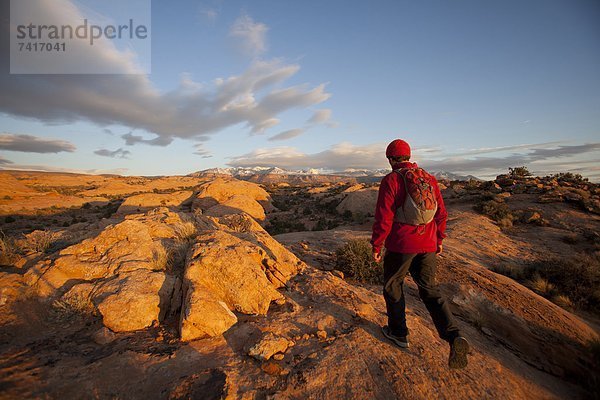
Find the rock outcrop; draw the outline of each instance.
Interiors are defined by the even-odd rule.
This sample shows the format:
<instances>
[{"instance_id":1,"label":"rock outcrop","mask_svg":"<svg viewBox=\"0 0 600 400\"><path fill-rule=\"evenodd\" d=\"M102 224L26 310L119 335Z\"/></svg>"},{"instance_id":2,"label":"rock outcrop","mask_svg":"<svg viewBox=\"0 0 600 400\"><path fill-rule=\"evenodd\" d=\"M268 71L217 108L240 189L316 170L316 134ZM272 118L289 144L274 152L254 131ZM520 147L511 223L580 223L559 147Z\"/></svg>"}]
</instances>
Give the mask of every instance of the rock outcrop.
<instances>
[{"instance_id":1,"label":"rock outcrop","mask_svg":"<svg viewBox=\"0 0 600 400\"><path fill-rule=\"evenodd\" d=\"M207 210L216 205L225 203L230 200L236 195L243 195L258 202L266 211L270 211L272 207L270 200L270 196L266 191L256 184L231 178L217 178L200 186L198 192L193 201L192 207L195 209Z\"/></svg>"},{"instance_id":2,"label":"rock outcrop","mask_svg":"<svg viewBox=\"0 0 600 400\"><path fill-rule=\"evenodd\" d=\"M237 214L244 212L258 220L265 220L265 211L259 202L245 194L236 194L224 202L211 207L204 213L205 215L219 217L231 214Z\"/></svg>"},{"instance_id":3,"label":"rock outcrop","mask_svg":"<svg viewBox=\"0 0 600 400\"><path fill-rule=\"evenodd\" d=\"M336 208L338 213L342 214L348 211L355 215L363 214L364 215L372 215L376 207L378 192L378 187L363 188L361 189L352 187L347 190L348 193Z\"/></svg>"},{"instance_id":4,"label":"rock outcrop","mask_svg":"<svg viewBox=\"0 0 600 400\"><path fill-rule=\"evenodd\" d=\"M241 313L265 315L272 301L284 297L275 289L281 286L299 269L302 263L291 253L268 235L253 219L244 214L230 216L220 219L221 230L206 231L198 235L189 255L183 280L184 296L183 308L180 322L183 341L221 334L237 321L236 317L228 310L234 310ZM206 317L214 314L222 316L218 318Z\"/></svg>"},{"instance_id":5,"label":"rock outcrop","mask_svg":"<svg viewBox=\"0 0 600 400\"><path fill-rule=\"evenodd\" d=\"M178 191L171 193L146 193L127 197L119 207L116 214L121 214L138 213L147 211L157 207L179 207L187 203L192 201L193 191Z\"/></svg>"}]
</instances>

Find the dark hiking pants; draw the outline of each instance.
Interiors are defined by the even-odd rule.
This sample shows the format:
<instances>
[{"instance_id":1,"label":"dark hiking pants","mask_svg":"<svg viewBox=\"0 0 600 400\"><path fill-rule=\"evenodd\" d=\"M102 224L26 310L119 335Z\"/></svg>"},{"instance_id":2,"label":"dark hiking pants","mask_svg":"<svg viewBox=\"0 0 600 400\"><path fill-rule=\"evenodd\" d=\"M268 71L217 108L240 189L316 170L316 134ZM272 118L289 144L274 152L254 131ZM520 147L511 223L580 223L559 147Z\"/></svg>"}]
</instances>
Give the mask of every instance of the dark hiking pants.
<instances>
[{"instance_id":1,"label":"dark hiking pants","mask_svg":"<svg viewBox=\"0 0 600 400\"><path fill-rule=\"evenodd\" d=\"M409 271L418 287L419 294L431 316L440 337L449 342L460 336L460 332L445 300L441 295L435 279L436 269L436 253L398 253L387 251L384 258L384 298L386 303L388 319L388 325L392 333L399 336L408 336L408 331L406 323L405 302L403 287L404 279Z\"/></svg>"}]
</instances>

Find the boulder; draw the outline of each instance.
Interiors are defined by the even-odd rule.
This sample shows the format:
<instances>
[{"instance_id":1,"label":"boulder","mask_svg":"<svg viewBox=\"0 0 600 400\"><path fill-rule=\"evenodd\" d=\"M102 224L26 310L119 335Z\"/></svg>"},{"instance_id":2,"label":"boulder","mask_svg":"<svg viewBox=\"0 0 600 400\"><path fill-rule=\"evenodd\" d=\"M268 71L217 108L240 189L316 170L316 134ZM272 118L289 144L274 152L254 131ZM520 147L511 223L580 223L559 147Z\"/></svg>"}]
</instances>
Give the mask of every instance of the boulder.
<instances>
[{"instance_id":1,"label":"boulder","mask_svg":"<svg viewBox=\"0 0 600 400\"><path fill-rule=\"evenodd\" d=\"M187 281L187 286L183 302L183 306L181 314L180 329L181 340L188 341L217 336L226 331L237 322L237 318L223 301L216 300L208 288L204 288L192 281Z\"/></svg>"},{"instance_id":2,"label":"boulder","mask_svg":"<svg viewBox=\"0 0 600 400\"><path fill-rule=\"evenodd\" d=\"M167 193L145 193L128 197L125 200L119 207L116 214L125 214L137 212L143 212L158 207L178 207L192 201L193 191L177 191L179 192Z\"/></svg>"},{"instance_id":3,"label":"boulder","mask_svg":"<svg viewBox=\"0 0 600 400\"><path fill-rule=\"evenodd\" d=\"M231 214L237 214L244 212L258 220L265 220L265 213L263 207L254 199L242 194L238 194L225 201L224 203L218 204L208 209L204 214L205 215L218 217Z\"/></svg>"},{"instance_id":4,"label":"boulder","mask_svg":"<svg viewBox=\"0 0 600 400\"><path fill-rule=\"evenodd\" d=\"M283 337L277 336L272 333L268 333L262 337L260 341L250 348L248 352L248 355L260 361L265 361L270 359L274 354L279 353L284 353L288 348L291 344L289 340Z\"/></svg>"},{"instance_id":5,"label":"boulder","mask_svg":"<svg viewBox=\"0 0 600 400\"><path fill-rule=\"evenodd\" d=\"M175 292L177 278L161 271L149 271L145 269L141 269L116 276L111 279L101 280L95 283L83 283L73 286L62 298L69 298L78 297L83 299L88 298L95 305L102 318L104 326L115 332L122 332L139 330L150 326L155 322L161 321L171 306L174 290Z\"/></svg>"},{"instance_id":6,"label":"boulder","mask_svg":"<svg viewBox=\"0 0 600 400\"><path fill-rule=\"evenodd\" d=\"M102 317L105 326L115 332L133 331L149 327L155 322L161 321L170 304L172 294L175 284L175 277L158 271L149 271L141 269L122 275L115 279L105 281L98 285L93 292L92 300L97 307Z\"/></svg>"}]
</instances>

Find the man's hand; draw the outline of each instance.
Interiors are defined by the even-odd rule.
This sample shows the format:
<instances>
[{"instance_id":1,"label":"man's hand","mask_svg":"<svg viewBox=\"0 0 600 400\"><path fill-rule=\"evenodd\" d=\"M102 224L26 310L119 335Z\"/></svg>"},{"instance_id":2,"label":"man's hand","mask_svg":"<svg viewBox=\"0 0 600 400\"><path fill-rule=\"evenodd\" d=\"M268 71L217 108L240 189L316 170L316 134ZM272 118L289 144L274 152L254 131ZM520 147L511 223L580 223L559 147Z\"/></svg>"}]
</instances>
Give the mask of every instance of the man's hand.
<instances>
[{"instance_id":1,"label":"man's hand","mask_svg":"<svg viewBox=\"0 0 600 400\"><path fill-rule=\"evenodd\" d=\"M380 263L382 259L381 254L381 252L373 252L373 258L376 263Z\"/></svg>"},{"instance_id":2,"label":"man's hand","mask_svg":"<svg viewBox=\"0 0 600 400\"><path fill-rule=\"evenodd\" d=\"M443 246L442 244L438 244L436 252L437 255L442 254L443 250Z\"/></svg>"}]
</instances>

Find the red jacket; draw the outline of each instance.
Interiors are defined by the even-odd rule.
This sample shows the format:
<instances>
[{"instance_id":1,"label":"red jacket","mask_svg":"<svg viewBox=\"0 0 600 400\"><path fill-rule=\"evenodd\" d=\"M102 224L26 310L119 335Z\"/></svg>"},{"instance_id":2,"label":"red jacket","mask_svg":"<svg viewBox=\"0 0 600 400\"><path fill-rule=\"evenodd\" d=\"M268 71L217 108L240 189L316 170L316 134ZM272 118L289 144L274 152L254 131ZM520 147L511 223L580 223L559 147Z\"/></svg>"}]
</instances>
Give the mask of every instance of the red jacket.
<instances>
[{"instance_id":1,"label":"red jacket","mask_svg":"<svg viewBox=\"0 0 600 400\"><path fill-rule=\"evenodd\" d=\"M432 177L438 208L433 220L423 227L399 223L394 221L395 212L404 202L406 194L401 175L395 172L391 172L382 179L379 190L371 243L373 247L373 252L379 253L385 240L385 247L391 251L401 253L416 253L435 252L446 236L444 233L446 228L447 212L436 180ZM400 168L416 168L418 164L409 162L400 163Z\"/></svg>"}]
</instances>

